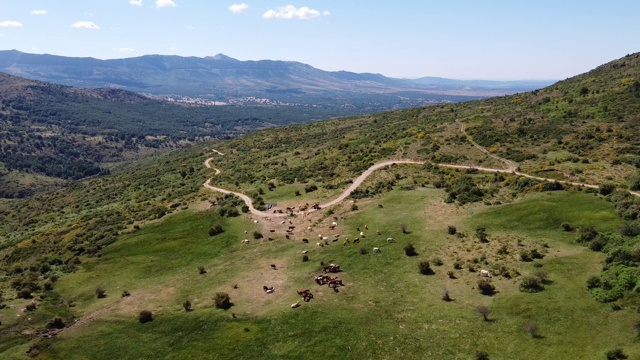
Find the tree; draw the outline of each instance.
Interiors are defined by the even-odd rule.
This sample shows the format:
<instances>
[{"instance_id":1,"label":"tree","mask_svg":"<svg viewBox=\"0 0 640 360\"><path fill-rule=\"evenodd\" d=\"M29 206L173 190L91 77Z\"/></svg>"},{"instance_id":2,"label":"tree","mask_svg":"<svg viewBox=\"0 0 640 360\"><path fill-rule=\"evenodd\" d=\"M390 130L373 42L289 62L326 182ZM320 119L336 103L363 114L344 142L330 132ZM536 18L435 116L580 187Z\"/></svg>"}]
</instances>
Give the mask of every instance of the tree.
<instances>
[{"instance_id":1,"label":"tree","mask_svg":"<svg viewBox=\"0 0 640 360\"><path fill-rule=\"evenodd\" d=\"M485 295L492 296L495 292L495 287L491 282L490 280L486 279L482 279L478 280L477 285L479 292Z\"/></svg>"},{"instance_id":2,"label":"tree","mask_svg":"<svg viewBox=\"0 0 640 360\"><path fill-rule=\"evenodd\" d=\"M533 293L540 292L544 290L544 286L542 285L540 280L536 277L531 276L527 276L522 279L522 280L519 286L520 291L524 292Z\"/></svg>"},{"instance_id":3,"label":"tree","mask_svg":"<svg viewBox=\"0 0 640 360\"><path fill-rule=\"evenodd\" d=\"M407 243L403 248L405 252L406 256L416 256L418 255L416 251L414 246L410 243Z\"/></svg>"},{"instance_id":4,"label":"tree","mask_svg":"<svg viewBox=\"0 0 640 360\"><path fill-rule=\"evenodd\" d=\"M204 266L198 266L199 275L200 274L202 275L207 273L207 272Z\"/></svg>"},{"instance_id":5,"label":"tree","mask_svg":"<svg viewBox=\"0 0 640 360\"><path fill-rule=\"evenodd\" d=\"M140 312L138 318L140 323L147 323L153 321L153 316L152 312L147 310L144 310Z\"/></svg>"},{"instance_id":6,"label":"tree","mask_svg":"<svg viewBox=\"0 0 640 360\"><path fill-rule=\"evenodd\" d=\"M447 230L449 235L455 235L457 231L456 227L454 226L449 225Z\"/></svg>"},{"instance_id":7,"label":"tree","mask_svg":"<svg viewBox=\"0 0 640 360\"><path fill-rule=\"evenodd\" d=\"M100 287L98 287L95 291L95 293L98 299L101 299L106 297L106 290Z\"/></svg>"},{"instance_id":8,"label":"tree","mask_svg":"<svg viewBox=\"0 0 640 360\"><path fill-rule=\"evenodd\" d=\"M476 229L476 236L482 244L488 242L488 240L485 227L478 226Z\"/></svg>"},{"instance_id":9,"label":"tree","mask_svg":"<svg viewBox=\"0 0 640 360\"><path fill-rule=\"evenodd\" d=\"M223 309L228 309L233 305L230 300L230 296L226 293L222 292L215 293L214 300L216 308Z\"/></svg>"},{"instance_id":10,"label":"tree","mask_svg":"<svg viewBox=\"0 0 640 360\"><path fill-rule=\"evenodd\" d=\"M408 230L407 229L407 225L405 224L401 224L400 227L403 234L409 234Z\"/></svg>"},{"instance_id":11,"label":"tree","mask_svg":"<svg viewBox=\"0 0 640 360\"><path fill-rule=\"evenodd\" d=\"M612 350L611 350L606 353L606 356L607 360L623 360L628 358L628 355L624 354L623 350L620 348L616 348Z\"/></svg>"},{"instance_id":12,"label":"tree","mask_svg":"<svg viewBox=\"0 0 640 360\"><path fill-rule=\"evenodd\" d=\"M224 232L224 230L222 226L218 224L213 226L209 229L209 236L215 236L220 234Z\"/></svg>"},{"instance_id":13,"label":"tree","mask_svg":"<svg viewBox=\"0 0 640 360\"><path fill-rule=\"evenodd\" d=\"M186 312L188 312L192 311L192 305L190 301L188 300L186 300L183 304L183 306Z\"/></svg>"},{"instance_id":14,"label":"tree","mask_svg":"<svg viewBox=\"0 0 640 360\"><path fill-rule=\"evenodd\" d=\"M450 296L450 292L447 288L443 289L443 293L442 298L443 300L448 302L452 301L452 298Z\"/></svg>"},{"instance_id":15,"label":"tree","mask_svg":"<svg viewBox=\"0 0 640 360\"><path fill-rule=\"evenodd\" d=\"M478 306L477 310L479 314L481 314L483 317L484 321L489 321L489 317L488 317L490 312L489 308L486 306Z\"/></svg>"},{"instance_id":16,"label":"tree","mask_svg":"<svg viewBox=\"0 0 640 360\"><path fill-rule=\"evenodd\" d=\"M433 270L431 269L430 264L428 261L421 261L418 266L420 274L425 275L430 275L434 274Z\"/></svg>"}]
</instances>

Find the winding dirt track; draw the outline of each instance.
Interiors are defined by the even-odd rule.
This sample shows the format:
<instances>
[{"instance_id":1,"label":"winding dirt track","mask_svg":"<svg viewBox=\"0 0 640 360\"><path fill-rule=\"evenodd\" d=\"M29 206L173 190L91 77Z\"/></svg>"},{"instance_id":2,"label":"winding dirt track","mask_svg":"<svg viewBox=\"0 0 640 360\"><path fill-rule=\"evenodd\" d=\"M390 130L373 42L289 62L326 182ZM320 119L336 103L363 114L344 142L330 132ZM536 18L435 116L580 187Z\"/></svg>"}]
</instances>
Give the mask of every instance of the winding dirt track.
<instances>
[{"instance_id":1,"label":"winding dirt track","mask_svg":"<svg viewBox=\"0 0 640 360\"><path fill-rule=\"evenodd\" d=\"M591 184L553 179L535 176L517 171L518 164L510 160L502 158L491 153L483 147L476 143L466 132L466 125L461 122L461 131L472 145L488 156L505 164L507 169L479 167L475 166L450 164L442 163L430 163L435 166L458 169L473 169L484 172L495 173L504 173L515 174L524 177L547 182L555 182L580 187L598 189L599 186ZM319 206L322 208L330 207L339 203L344 200L356 189L361 185L363 181L375 171L388 166L396 164L412 164L423 165L426 161L404 160L388 160L373 165L366 170L354 180L352 184L336 198ZM285 217L289 214L270 213L261 211L254 208L252 200L250 197L244 194L213 186L210 184L211 178L205 182L203 186L208 189L226 194L234 194L244 201L252 214L265 217ZM221 170L211 166L212 157L204 161L204 166L214 170L216 175L220 174ZM629 193L640 198L640 192L629 191ZM211 150L219 155L225 155L216 149Z\"/></svg>"}]
</instances>

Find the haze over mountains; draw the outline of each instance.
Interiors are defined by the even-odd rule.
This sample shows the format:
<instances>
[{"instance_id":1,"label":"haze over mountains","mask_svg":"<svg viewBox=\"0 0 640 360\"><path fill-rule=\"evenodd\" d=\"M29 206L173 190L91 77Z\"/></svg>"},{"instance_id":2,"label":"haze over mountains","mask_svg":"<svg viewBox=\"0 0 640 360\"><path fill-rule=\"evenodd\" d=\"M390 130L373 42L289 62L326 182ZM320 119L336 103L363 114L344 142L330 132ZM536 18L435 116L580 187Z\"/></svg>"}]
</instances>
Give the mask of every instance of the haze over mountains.
<instances>
[{"instance_id":1,"label":"haze over mountains","mask_svg":"<svg viewBox=\"0 0 640 360\"><path fill-rule=\"evenodd\" d=\"M427 77L414 80L389 78L379 74L324 71L299 62L265 60L255 61L242 61L220 54L206 58L155 55L109 60L30 54L11 50L0 52L0 71L27 78L67 85L92 88L113 87L154 95L177 95L224 103L244 105L251 104L296 104L331 107L340 106L352 106L368 112L423 105L428 103L464 101L531 90L549 85L554 81L466 81Z\"/></svg>"}]
</instances>

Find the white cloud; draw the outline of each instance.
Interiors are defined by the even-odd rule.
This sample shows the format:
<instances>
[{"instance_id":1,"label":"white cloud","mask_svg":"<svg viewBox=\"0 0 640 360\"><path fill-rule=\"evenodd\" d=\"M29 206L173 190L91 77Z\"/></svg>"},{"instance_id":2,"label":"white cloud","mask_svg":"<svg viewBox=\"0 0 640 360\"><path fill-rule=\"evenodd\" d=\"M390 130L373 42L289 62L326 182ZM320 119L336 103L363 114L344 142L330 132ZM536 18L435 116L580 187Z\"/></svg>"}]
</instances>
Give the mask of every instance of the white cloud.
<instances>
[{"instance_id":1,"label":"white cloud","mask_svg":"<svg viewBox=\"0 0 640 360\"><path fill-rule=\"evenodd\" d=\"M320 16L322 15L327 16L330 14L327 10L320 14L320 11L312 9L306 6L298 8L292 5L286 5L288 6L280 7L276 8L276 10L271 9L263 14L263 18L268 19L294 19L309 20Z\"/></svg>"},{"instance_id":2,"label":"white cloud","mask_svg":"<svg viewBox=\"0 0 640 360\"><path fill-rule=\"evenodd\" d=\"M232 13L236 14L245 12L249 7L250 6L245 3L242 3L238 4L234 4L228 7L230 8L228 8Z\"/></svg>"},{"instance_id":3,"label":"white cloud","mask_svg":"<svg viewBox=\"0 0 640 360\"><path fill-rule=\"evenodd\" d=\"M330 14L330 12L329 11L325 11L321 14L324 16L329 16Z\"/></svg>"},{"instance_id":4,"label":"white cloud","mask_svg":"<svg viewBox=\"0 0 640 360\"><path fill-rule=\"evenodd\" d=\"M168 50L171 52L176 52L178 49L175 47L170 47Z\"/></svg>"},{"instance_id":5,"label":"white cloud","mask_svg":"<svg viewBox=\"0 0 640 360\"><path fill-rule=\"evenodd\" d=\"M136 51L132 48L124 47L122 48L115 48L115 50L122 52L131 52Z\"/></svg>"},{"instance_id":6,"label":"white cloud","mask_svg":"<svg viewBox=\"0 0 640 360\"><path fill-rule=\"evenodd\" d=\"M5 35L2 33L0 33L0 37L4 37Z\"/></svg>"},{"instance_id":7,"label":"white cloud","mask_svg":"<svg viewBox=\"0 0 640 360\"><path fill-rule=\"evenodd\" d=\"M47 10L34 10L30 13L33 15L43 15L47 14Z\"/></svg>"},{"instance_id":8,"label":"white cloud","mask_svg":"<svg viewBox=\"0 0 640 360\"><path fill-rule=\"evenodd\" d=\"M157 8L168 7L177 7L177 3L176 5L173 0L156 0L155 3L155 4Z\"/></svg>"},{"instance_id":9,"label":"white cloud","mask_svg":"<svg viewBox=\"0 0 640 360\"><path fill-rule=\"evenodd\" d=\"M141 0L130 0L130 2L128 2L132 5L139 6L143 6L143 1Z\"/></svg>"},{"instance_id":10,"label":"white cloud","mask_svg":"<svg viewBox=\"0 0 640 360\"><path fill-rule=\"evenodd\" d=\"M188 30L194 30L197 28L194 26L185 26L185 29Z\"/></svg>"},{"instance_id":11,"label":"white cloud","mask_svg":"<svg viewBox=\"0 0 640 360\"><path fill-rule=\"evenodd\" d=\"M79 21L71 25L72 27L77 28L85 29L89 29L96 30L101 28L94 23L89 21Z\"/></svg>"},{"instance_id":12,"label":"white cloud","mask_svg":"<svg viewBox=\"0 0 640 360\"><path fill-rule=\"evenodd\" d=\"M21 27L23 26L22 23L15 21L3 21L1 22L0 23L0 27Z\"/></svg>"}]
</instances>

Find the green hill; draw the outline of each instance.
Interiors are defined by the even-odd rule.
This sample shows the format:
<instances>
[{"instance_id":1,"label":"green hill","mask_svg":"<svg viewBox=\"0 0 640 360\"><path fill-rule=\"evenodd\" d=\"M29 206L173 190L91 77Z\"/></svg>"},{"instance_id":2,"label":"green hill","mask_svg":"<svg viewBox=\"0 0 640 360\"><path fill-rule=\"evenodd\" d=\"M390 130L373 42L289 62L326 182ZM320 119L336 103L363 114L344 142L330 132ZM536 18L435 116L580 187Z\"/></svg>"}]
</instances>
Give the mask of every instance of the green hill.
<instances>
[{"instance_id":1,"label":"green hill","mask_svg":"<svg viewBox=\"0 0 640 360\"><path fill-rule=\"evenodd\" d=\"M96 358L323 358L330 356L351 359L425 358L480 359L485 351L490 359L605 358L616 349L632 358L639 357L640 201L629 192L639 189L637 140L640 55L634 54L535 92L460 104L441 105L268 129L225 141L198 145L112 168L112 175L82 180L52 193L0 202L0 258L5 309L0 309L2 358ZM415 160L425 164L395 164L373 172L345 202L304 215L297 209L336 198L362 171L384 160ZM250 214L240 199L203 189L202 184L211 176L213 185L250 195L258 209L271 207L265 215ZM313 282L328 263L339 263L344 286L333 288ZM229 294L232 305L228 310L216 308L217 293ZM315 297L305 303L295 289L309 289ZM139 314L151 310L153 321L141 324ZM220 175L202 165L209 158ZM295 215L279 216L288 207L295 207ZM444 165L466 165L470 168L454 168Z\"/></svg>"}]
</instances>

